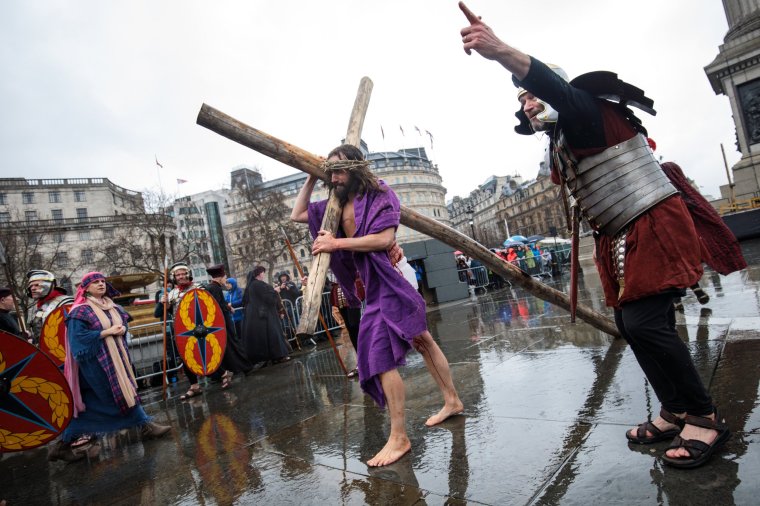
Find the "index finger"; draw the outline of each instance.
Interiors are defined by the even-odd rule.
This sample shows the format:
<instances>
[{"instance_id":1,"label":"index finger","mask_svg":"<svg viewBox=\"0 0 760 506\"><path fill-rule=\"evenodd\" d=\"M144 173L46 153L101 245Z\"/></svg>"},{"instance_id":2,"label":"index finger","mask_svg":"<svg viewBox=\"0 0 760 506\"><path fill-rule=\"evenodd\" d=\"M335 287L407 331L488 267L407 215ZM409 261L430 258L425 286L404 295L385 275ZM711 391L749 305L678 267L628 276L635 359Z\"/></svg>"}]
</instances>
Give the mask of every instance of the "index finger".
<instances>
[{"instance_id":1,"label":"index finger","mask_svg":"<svg viewBox=\"0 0 760 506\"><path fill-rule=\"evenodd\" d=\"M482 23L481 18L473 13L461 0L458 4L460 9L464 14L471 25Z\"/></svg>"}]
</instances>

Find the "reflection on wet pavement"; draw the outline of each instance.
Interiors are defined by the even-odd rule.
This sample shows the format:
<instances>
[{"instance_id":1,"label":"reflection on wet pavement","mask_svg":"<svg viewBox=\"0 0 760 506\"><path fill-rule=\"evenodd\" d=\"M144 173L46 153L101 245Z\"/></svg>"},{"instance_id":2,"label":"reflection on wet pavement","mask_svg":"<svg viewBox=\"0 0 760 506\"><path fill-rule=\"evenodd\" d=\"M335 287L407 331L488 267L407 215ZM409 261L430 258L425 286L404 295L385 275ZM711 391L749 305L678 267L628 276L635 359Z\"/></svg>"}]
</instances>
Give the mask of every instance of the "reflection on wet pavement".
<instances>
[{"instance_id":1,"label":"reflection on wet pavement","mask_svg":"<svg viewBox=\"0 0 760 506\"><path fill-rule=\"evenodd\" d=\"M0 497L14 504L466 504L758 504L760 467L760 242L743 245L752 268L724 277L708 272L701 283L712 300L702 307L691 294L684 298L684 312L677 314L678 332L691 349L699 371L735 435L706 467L689 472L667 468L657 459L668 443L638 447L627 446L623 432L658 412L660 406L626 345L584 324L570 325L567 313L512 287L429 310L429 326L450 361L455 382L466 407L465 413L431 429L423 426L426 418L440 407L440 395L420 356L412 353L402 371L407 387L407 424L413 450L396 464L375 470L364 464L384 443L389 429L387 416L362 394L357 382L343 378L330 349L302 353L289 363L263 369L245 378L238 378L229 392L209 383L201 397L180 403L184 382L171 386L169 401L162 402L159 390L145 393L146 410L160 422L174 426L170 438L142 443L134 431L107 437L97 459L69 464L47 462L45 447L0 458ZM593 272L586 272L579 301L604 313L601 290ZM567 279L560 279L553 286L566 290Z\"/></svg>"}]
</instances>

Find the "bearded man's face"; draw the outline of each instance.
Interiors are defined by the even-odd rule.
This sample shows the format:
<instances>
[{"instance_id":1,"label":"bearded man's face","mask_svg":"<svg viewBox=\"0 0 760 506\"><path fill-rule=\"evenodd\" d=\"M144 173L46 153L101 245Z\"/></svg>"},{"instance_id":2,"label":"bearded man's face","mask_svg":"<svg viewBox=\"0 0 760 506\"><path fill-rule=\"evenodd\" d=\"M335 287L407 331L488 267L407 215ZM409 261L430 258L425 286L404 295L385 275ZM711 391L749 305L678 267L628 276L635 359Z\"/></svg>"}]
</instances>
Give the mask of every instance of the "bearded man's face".
<instances>
[{"instance_id":1,"label":"bearded man's face","mask_svg":"<svg viewBox=\"0 0 760 506\"><path fill-rule=\"evenodd\" d=\"M330 172L332 187L342 206L346 204L350 195L357 192L359 185L358 179L354 178L350 171L343 169L338 169ZM334 161L339 160L336 156L327 161Z\"/></svg>"}]
</instances>

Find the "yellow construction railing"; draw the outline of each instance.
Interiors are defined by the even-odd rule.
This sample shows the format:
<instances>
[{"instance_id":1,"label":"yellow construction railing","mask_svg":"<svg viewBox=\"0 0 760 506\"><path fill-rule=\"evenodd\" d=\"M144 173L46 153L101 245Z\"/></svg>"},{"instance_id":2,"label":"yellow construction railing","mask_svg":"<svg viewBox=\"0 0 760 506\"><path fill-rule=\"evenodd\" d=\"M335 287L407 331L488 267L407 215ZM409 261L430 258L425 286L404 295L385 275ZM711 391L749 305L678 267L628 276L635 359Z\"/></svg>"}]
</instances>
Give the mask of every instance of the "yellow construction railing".
<instances>
[{"instance_id":1,"label":"yellow construction railing","mask_svg":"<svg viewBox=\"0 0 760 506\"><path fill-rule=\"evenodd\" d=\"M760 197L753 197L746 199L740 199L736 200L733 204L725 204L720 206L719 211L721 215L735 212L748 210L758 208L760 208Z\"/></svg>"}]
</instances>

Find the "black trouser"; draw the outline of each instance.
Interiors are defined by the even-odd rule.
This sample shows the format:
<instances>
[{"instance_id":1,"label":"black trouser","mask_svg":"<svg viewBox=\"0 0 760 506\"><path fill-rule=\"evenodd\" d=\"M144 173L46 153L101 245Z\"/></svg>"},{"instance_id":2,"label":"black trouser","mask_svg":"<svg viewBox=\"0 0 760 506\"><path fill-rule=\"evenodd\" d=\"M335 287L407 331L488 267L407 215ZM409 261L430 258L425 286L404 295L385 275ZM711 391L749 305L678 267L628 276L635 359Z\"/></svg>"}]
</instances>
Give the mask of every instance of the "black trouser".
<instances>
[{"instance_id":1,"label":"black trouser","mask_svg":"<svg viewBox=\"0 0 760 506\"><path fill-rule=\"evenodd\" d=\"M712 413L713 407L711 398L704 386L695 367L688 348L678 335L675 328L675 311L672 303L679 293L666 292L624 304L621 309L615 311L615 322L622 335L630 346L639 364L663 407L672 413L686 412L693 415L702 416Z\"/></svg>"},{"instance_id":2,"label":"black trouser","mask_svg":"<svg viewBox=\"0 0 760 506\"><path fill-rule=\"evenodd\" d=\"M338 309L344 321L354 348L358 353L358 341L359 327L361 316L361 308L344 307Z\"/></svg>"}]
</instances>

